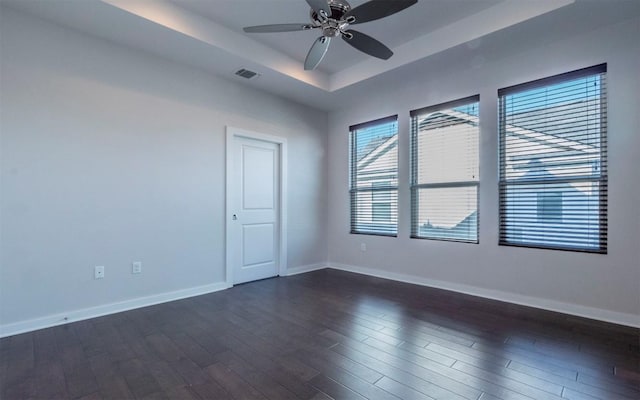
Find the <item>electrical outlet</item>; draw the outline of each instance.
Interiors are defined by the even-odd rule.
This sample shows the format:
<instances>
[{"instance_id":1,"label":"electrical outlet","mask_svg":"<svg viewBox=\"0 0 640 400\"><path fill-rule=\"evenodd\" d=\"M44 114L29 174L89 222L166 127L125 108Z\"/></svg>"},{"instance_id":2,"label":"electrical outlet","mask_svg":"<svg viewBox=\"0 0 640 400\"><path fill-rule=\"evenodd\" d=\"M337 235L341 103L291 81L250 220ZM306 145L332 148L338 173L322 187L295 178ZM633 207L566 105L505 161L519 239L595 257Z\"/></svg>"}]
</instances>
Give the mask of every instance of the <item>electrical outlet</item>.
<instances>
[{"instance_id":1,"label":"electrical outlet","mask_svg":"<svg viewBox=\"0 0 640 400\"><path fill-rule=\"evenodd\" d=\"M142 262L140 261L134 261L136 262L132 262L132 274L140 274L142 271Z\"/></svg>"},{"instance_id":2,"label":"electrical outlet","mask_svg":"<svg viewBox=\"0 0 640 400\"><path fill-rule=\"evenodd\" d=\"M360 249L363 253L364 252L367 250L367 246L366 243L361 243L360 245Z\"/></svg>"},{"instance_id":3,"label":"electrical outlet","mask_svg":"<svg viewBox=\"0 0 640 400\"><path fill-rule=\"evenodd\" d=\"M105 267L103 266L95 266L94 271L94 279L103 279L105 275Z\"/></svg>"}]
</instances>

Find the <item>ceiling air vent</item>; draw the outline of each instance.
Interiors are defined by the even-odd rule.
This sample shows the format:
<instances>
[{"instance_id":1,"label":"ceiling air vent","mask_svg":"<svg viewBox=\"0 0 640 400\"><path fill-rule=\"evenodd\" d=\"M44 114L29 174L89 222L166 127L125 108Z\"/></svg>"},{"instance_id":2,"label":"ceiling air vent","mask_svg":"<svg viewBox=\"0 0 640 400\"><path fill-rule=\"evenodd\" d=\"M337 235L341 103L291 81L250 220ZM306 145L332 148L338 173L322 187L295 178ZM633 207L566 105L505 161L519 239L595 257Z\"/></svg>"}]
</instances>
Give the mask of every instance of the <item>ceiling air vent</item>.
<instances>
[{"instance_id":1,"label":"ceiling air vent","mask_svg":"<svg viewBox=\"0 0 640 400\"><path fill-rule=\"evenodd\" d=\"M242 68L235 72L235 75L239 76L246 79L251 79L255 77L259 76L259 74L255 72Z\"/></svg>"}]
</instances>

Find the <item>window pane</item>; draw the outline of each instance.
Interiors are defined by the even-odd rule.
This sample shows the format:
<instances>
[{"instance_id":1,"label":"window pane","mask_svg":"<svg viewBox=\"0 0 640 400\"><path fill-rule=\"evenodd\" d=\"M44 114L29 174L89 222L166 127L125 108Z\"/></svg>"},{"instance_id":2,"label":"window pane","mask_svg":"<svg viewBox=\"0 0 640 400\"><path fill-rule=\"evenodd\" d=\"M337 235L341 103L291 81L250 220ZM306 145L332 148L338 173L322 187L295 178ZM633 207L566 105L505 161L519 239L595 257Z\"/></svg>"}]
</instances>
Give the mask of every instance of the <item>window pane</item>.
<instances>
[{"instance_id":1,"label":"window pane","mask_svg":"<svg viewBox=\"0 0 640 400\"><path fill-rule=\"evenodd\" d=\"M416 183L437 183L461 181L473 181L478 179L479 154L478 149L479 144L478 137L478 110L477 103L467 106L438 111L419 117L418 121L417 146L418 167Z\"/></svg>"},{"instance_id":2,"label":"window pane","mask_svg":"<svg viewBox=\"0 0 640 400\"><path fill-rule=\"evenodd\" d=\"M501 214L500 243L561 249L606 252L607 177L606 162L606 100L605 69L598 65L591 74L583 70L567 74L562 78L550 78L549 84L534 84L519 91L517 87L500 96L500 208Z\"/></svg>"},{"instance_id":3,"label":"window pane","mask_svg":"<svg viewBox=\"0 0 640 400\"><path fill-rule=\"evenodd\" d=\"M419 238L478 242L478 215L479 149L479 95L469 98L410 112L412 116L412 147L411 151L412 191L412 238Z\"/></svg>"},{"instance_id":4,"label":"window pane","mask_svg":"<svg viewBox=\"0 0 640 400\"><path fill-rule=\"evenodd\" d=\"M372 206L373 211L372 218L374 222L392 222L391 209L391 202L387 203L373 203Z\"/></svg>"},{"instance_id":5,"label":"window pane","mask_svg":"<svg viewBox=\"0 0 640 400\"><path fill-rule=\"evenodd\" d=\"M417 228L416 236L423 238L442 238L456 240L476 242L478 229L477 204L477 186L464 187L418 189L416 194L418 205Z\"/></svg>"},{"instance_id":6,"label":"window pane","mask_svg":"<svg viewBox=\"0 0 640 400\"><path fill-rule=\"evenodd\" d=\"M397 232L397 190L388 190L376 193L376 202L372 201L372 191L362 191L352 192L352 233L366 233L395 235Z\"/></svg>"},{"instance_id":7,"label":"window pane","mask_svg":"<svg viewBox=\"0 0 640 400\"><path fill-rule=\"evenodd\" d=\"M397 167L398 163L397 152L397 118L391 118L379 123L368 123L362 128L351 129L351 232L395 235L397 231Z\"/></svg>"},{"instance_id":8,"label":"window pane","mask_svg":"<svg viewBox=\"0 0 640 400\"><path fill-rule=\"evenodd\" d=\"M502 211L501 228L504 232L505 238L510 244L537 245L546 247L581 248L598 248L600 240L600 213L602 202L598 182L572 182L571 184L559 183L507 185L505 189L505 207ZM539 203L542 198L543 204Z\"/></svg>"},{"instance_id":9,"label":"window pane","mask_svg":"<svg viewBox=\"0 0 640 400\"><path fill-rule=\"evenodd\" d=\"M504 178L509 179L524 179L578 177L596 177L600 175L601 128L603 123L601 109L603 100L600 95L602 88L600 76L592 76L505 96L504 114L505 118L503 127L505 131L504 150L508 155L505 161Z\"/></svg>"}]
</instances>

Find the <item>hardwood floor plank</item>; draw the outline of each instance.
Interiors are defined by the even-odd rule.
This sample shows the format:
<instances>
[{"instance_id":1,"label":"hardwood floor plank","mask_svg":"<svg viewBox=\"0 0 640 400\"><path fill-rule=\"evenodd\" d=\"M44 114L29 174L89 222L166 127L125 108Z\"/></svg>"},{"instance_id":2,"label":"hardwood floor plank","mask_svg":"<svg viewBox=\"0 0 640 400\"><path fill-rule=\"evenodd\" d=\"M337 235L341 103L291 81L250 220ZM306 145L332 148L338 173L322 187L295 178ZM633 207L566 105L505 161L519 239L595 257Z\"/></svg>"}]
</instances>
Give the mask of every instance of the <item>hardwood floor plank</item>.
<instances>
[{"instance_id":1,"label":"hardwood floor plank","mask_svg":"<svg viewBox=\"0 0 640 400\"><path fill-rule=\"evenodd\" d=\"M62 366L59 361L54 361L56 358L53 358L49 361L40 360L39 364L37 365L34 373L36 386L36 392L38 397L52 399L65 399L70 397L67 391L64 372Z\"/></svg>"},{"instance_id":2,"label":"hardwood floor plank","mask_svg":"<svg viewBox=\"0 0 640 400\"><path fill-rule=\"evenodd\" d=\"M387 346L384 350L371 346L365 342L345 341L344 346L352 349L398 368L402 370L418 376L441 387L445 387L457 393L470 398L477 398L480 393L465 383L466 378L462 375L458 374L447 365L443 365L426 358L418 356L412 356L412 353L406 351L399 348ZM336 350L340 347L336 345Z\"/></svg>"},{"instance_id":3,"label":"hardwood floor plank","mask_svg":"<svg viewBox=\"0 0 640 400\"><path fill-rule=\"evenodd\" d=\"M513 369L531 376L546 380L573 390L596 397L606 397L614 393L622 398L640 398L640 386L635 389L628 386L615 384L606 385L603 387L594 386L580 382L575 379L566 378L546 371L516 363L511 363L508 369Z\"/></svg>"},{"instance_id":4,"label":"hardwood floor plank","mask_svg":"<svg viewBox=\"0 0 640 400\"><path fill-rule=\"evenodd\" d=\"M397 397L381 389L373 384L384 376L378 374L379 378L374 380L373 382L369 382L354 375L351 370L344 369L322 357L316 357L310 354L301 353L297 355L314 368L321 372L325 376L357 393L366 398L380 400L399 400Z\"/></svg>"},{"instance_id":5,"label":"hardwood floor plank","mask_svg":"<svg viewBox=\"0 0 640 400\"><path fill-rule=\"evenodd\" d=\"M603 398L598 397L594 397L580 392L574 391L570 389L566 389L563 393L563 397L564 399L573 400L602 400Z\"/></svg>"},{"instance_id":6,"label":"hardwood floor plank","mask_svg":"<svg viewBox=\"0 0 640 400\"><path fill-rule=\"evenodd\" d=\"M49 328L34 332L33 342L34 340L34 359L37 364L49 363L56 358L58 351L58 347L55 338L53 328Z\"/></svg>"},{"instance_id":7,"label":"hardwood floor plank","mask_svg":"<svg viewBox=\"0 0 640 400\"><path fill-rule=\"evenodd\" d=\"M99 393L101 392L96 392L92 393L77 399L78 400L102 400L105 398Z\"/></svg>"},{"instance_id":8,"label":"hardwood floor plank","mask_svg":"<svg viewBox=\"0 0 640 400\"><path fill-rule=\"evenodd\" d=\"M66 382L67 392L71 398L79 398L99 391L99 387L97 382L88 362L83 363L85 364L78 365L73 368L67 368L63 367Z\"/></svg>"},{"instance_id":9,"label":"hardwood floor plank","mask_svg":"<svg viewBox=\"0 0 640 400\"><path fill-rule=\"evenodd\" d=\"M184 400L200 400L202 397L198 396L192 388L187 386L182 386L180 387L175 387L166 391L167 395L169 399Z\"/></svg>"},{"instance_id":10,"label":"hardwood floor plank","mask_svg":"<svg viewBox=\"0 0 640 400\"><path fill-rule=\"evenodd\" d=\"M18 381L11 384L2 384L2 390L0 393L0 398L5 399L29 399L36 398L39 394L38 389L36 385L36 378L32 375L28 375L23 377Z\"/></svg>"},{"instance_id":11,"label":"hardwood floor plank","mask_svg":"<svg viewBox=\"0 0 640 400\"><path fill-rule=\"evenodd\" d=\"M640 383L620 378L614 375L605 374L601 375L590 375L583 373L579 373L578 376L577 381L594 387L603 389L606 391L610 391L614 388L626 391L624 392L634 393L639 392L636 397L640 398Z\"/></svg>"},{"instance_id":12,"label":"hardwood floor plank","mask_svg":"<svg viewBox=\"0 0 640 400\"><path fill-rule=\"evenodd\" d=\"M184 355L198 365L199 367L204 368L216 362L215 354L219 353L227 349L222 346L216 347L213 354L185 333L177 333L170 336L171 340Z\"/></svg>"},{"instance_id":13,"label":"hardwood floor plank","mask_svg":"<svg viewBox=\"0 0 640 400\"><path fill-rule=\"evenodd\" d=\"M216 363L206 368L211 377L235 398L237 399L256 400L266 400L266 397L259 392L243 379L237 373L230 369L219 363Z\"/></svg>"},{"instance_id":14,"label":"hardwood floor plank","mask_svg":"<svg viewBox=\"0 0 640 400\"><path fill-rule=\"evenodd\" d=\"M153 376L147 369L145 364L138 359L133 359L129 360L118 362L118 369L126 381L130 391L137 398L141 398L162 392L161 386Z\"/></svg>"},{"instance_id":15,"label":"hardwood floor plank","mask_svg":"<svg viewBox=\"0 0 640 400\"><path fill-rule=\"evenodd\" d=\"M534 366L517 361L510 360L508 367L517 370L527 373L534 376L545 377L550 375L563 378L569 381L576 381L578 373L574 371L562 368L558 368L547 364L540 367Z\"/></svg>"},{"instance_id":16,"label":"hardwood floor plank","mask_svg":"<svg viewBox=\"0 0 640 400\"><path fill-rule=\"evenodd\" d=\"M439 354L423 347L419 347L408 343L402 343L398 346L392 346L384 342L381 342L376 339L368 338L362 342L377 349L385 352L413 362L419 360L423 363L429 365L433 363L439 364L446 367L452 366L456 361L456 359Z\"/></svg>"},{"instance_id":17,"label":"hardwood floor plank","mask_svg":"<svg viewBox=\"0 0 640 400\"><path fill-rule=\"evenodd\" d=\"M503 400L499 398L490 394L486 393L482 393L482 394L478 400Z\"/></svg>"},{"instance_id":18,"label":"hardwood floor plank","mask_svg":"<svg viewBox=\"0 0 640 400\"><path fill-rule=\"evenodd\" d=\"M160 386L165 392L169 392L176 388L185 386L187 383L180 374L173 369L166 361L157 361L156 362L146 363L146 367L151 375L153 376Z\"/></svg>"},{"instance_id":19,"label":"hardwood floor plank","mask_svg":"<svg viewBox=\"0 0 640 400\"><path fill-rule=\"evenodd\" d=\"M509 346L498 346L483 344L476 342L472 347L477 350L490 354L507 357L512 360L521 362L531 366L542 366L549 365L555 368L562 368L568 371L577 373L584 372L594 375L607 374L612 375L612 371L602 368L595 369L589 366L583 365L578 361L577 362L572 359L562 359L551 356L528 351L519 347Z\"/></svg>"},{"instance_id":20,"label":"hardwood floor plank","mask_svg":"<svg viewBox=\"0 0 640 400\"><path fill-rule=\"evenodd\" d=\"M378 353L375 358L371 356L371 352L365 349L361 352L351 347L346 347L340 344L330 350L335 351L356 361L368 366L384 375L389 377L426 394L428 393L434 397L442 397L461 400L465 398L470 399L477 399L481 392L470 387L466 387L450 379L443 375L433 373L419 366L391 356L386 356Z\"/></svg>"},{"instance_id":21,"label":"hardwood floor plank","mask_svg":"<svg viewBox=\"0 0 640 400\"><path fill-rule=\"evenodd\" d=\"M340 354L333 352L319 353L321 352L311 352L303 350L296 352L297 356L312 364L315 362L325 366L330 365L345 371L369 383L375 383L384 375L368 367Z\"/></svg>"},{"instance_id":22,"label":"hardwood floor plank","mask_svg":"<svg viewBox=\"0 0 640 400\"><path fill-rule=\"evenodd\" d=\"M212 381L208 381L197 385L193 385L190 389L202 399L232 399L231 393L229 393L217 383Z\"/></svg>"},{"instance_id":23,"label":"hardwood floor plank","mask_svg":"<svg viewBox=\"0 0 640 400\"><path fill-rule=\"evenodd\" d=\"M344 386L333 380L321 374L311 380L310 383L319 390L324 393L335 399L354 400L367 400L357 393Z\"/></svg>"},{"instance_id":24,"label":"hardwood floor plank","mask_svg":"<svg viewBox=\"0 0 640 400\"><path fill-rule=\"evenodd\" d=\"M264 355L259 352L255 352L255 348L251 348L247 343L243 342L232 336L221 336L220 339L237 355L246 362L250 364L276 382L295 394L300 398L307 399L311 398L317 394L317 390L283 368L274 360Z\"/></svg>"},{"instance_id":25,"label":"hardwood floor plank","mask_svg":"<svg viewBox=\"0 0 640 400\"><path fill-rule=\"evenodd\" d=\"M19 398L23 397L28 398L36 393L35 384L35 356L33 343L30 339L31 344L26 346L18 340L11 341L17 346L14 348L9 348L4 352L3 363L5 366L2 378L0 381L0 398L4 397L9 398L9 393L13 393L12 396ZM24 393L24 395L17 395L20 393Z\"/></svg>"},{"instance_id":26,"label":"hardwood floor plank","mask_svg":"<svg viewBox=\"0 0 640 400\"><path fill-rule=\"evenodd\" d=\"M192 361L186 358L181 358L180 360L174 361L169 364L172 369L178 373L187 384L192 385L199 385L205 383L210 380L205 371Z\"/></svg>"},{"instance_id":27,"label":"hardwood floor plank","mask_svg":"<svg viewBox=\"0 0 640 400\"><path fill-rule=\"evenodd\" d=\"M96 375L96 380L100 388L100 393L104 399L131 399L135 398L123 376L112 374L108 375Z\"/></svg>"},{"instance_id":28,"label":"hardwood floor plank","mask_svg":"<svg viewBox=\"0 0 640 400\"><path fill-rule=\"evenodd\" d=\"M145 337L150 346L157 355L163 360L168 362L172 362L177 361L185 357L184 353L175 345L173 341L168 338L164 333L155 333Z\"/></svg>"},{"instance_id":29,"label":"hardwood floor plank","mask_svg":"<svg viewBox=\"0 0 640 400\"><path fill-rule=\"evenodd\" d=\"M472 365L482 364L485 365L493 365L501 367L507 366L511 360L491 354L483 353L467 347L458 345L456 346L449 344L450 347L446 347L435 343L430 343L425 349L435 353L440 354L454 360L454 362L457 360L465 362ZM404 348L410 347L410 351L414 351L420 354L420 348L411 347L408 343L404 343L399 347Z\"/></svg>"},{"instance_id":30,"label":"hardwood floor plank","mask_svg":"<svg viewBox=\"0 0 640 400\"><path fill-rule=\"evenodd\" d=\"M402 384L387 377L384 377L377 382L375 385L401 399L428 400L434 400L434 398L427 395L408 386Z\"/></svg>"},{"instance_id":31,"label":"hardwood floor plank","mask_svg":"<svg viewBox=\"0 0 640 400\"><path fill-rule=\"evenodd\" d=\"M267 375L255 369L248 363L230 351L220 356L221 360L220 362L246 379L259 391L266 397L271 400L288 400L299 399L296 395L285 387L281 385Z\"/></svg>"},{"instance_id":32,"label":"hardwood floor plank","mask_svg":"<svg viewBox=\"0 0 640 400\"><path fill-rule=\"evenodd\" d=\"M524 374L519 375L519 378L528 382L523 384L520 380L513 379L513 375L506 374L503 370L491 371L483 369L467 364L458 361L452 368L470 375L489 382L499 382L510 389L524 395L539 400L557 400L561 398L562 390L562 386L552 384L543 380L528 376Z\"/></svg>"}]
</instances>

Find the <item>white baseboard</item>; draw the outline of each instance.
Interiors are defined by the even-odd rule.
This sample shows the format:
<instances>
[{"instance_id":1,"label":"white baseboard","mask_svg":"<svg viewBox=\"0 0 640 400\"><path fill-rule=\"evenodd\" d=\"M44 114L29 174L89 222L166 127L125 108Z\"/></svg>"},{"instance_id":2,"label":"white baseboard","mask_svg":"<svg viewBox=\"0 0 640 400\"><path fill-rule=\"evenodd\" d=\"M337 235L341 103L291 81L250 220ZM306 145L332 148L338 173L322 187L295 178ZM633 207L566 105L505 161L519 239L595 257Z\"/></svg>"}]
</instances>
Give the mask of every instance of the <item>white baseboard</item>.
<instances>
[{"instance_id":1,"label":"white baseboard","mask_svg":"<svg viewBox=\"0 0 640 400\"><path fill-rule=\"evenodd\" d=\"M210 293L226 289L232 287L225 282L221 282L212 284L164 293L143 297L82 309L74 310L67 312L9 324L0 325L0 338L50 327L107 315L139 308Z\"/></svg>"},{"instance_id":2,"label":"white baseboard","mask_svg":"<svg viewBox=\"0 0 640 400\"><path fill-rule=\"evenodd\" d=\"M327 268L329 266L325 263L315 263L317 264L313 264L301 266L290 268L287 269L287 273L283 276L290 276L309 272Z\"/></svg>"},{"instance_id":3,"label":"white baseboard","mask_svg":"<svg viewBox=\"0 0 640 400\"><path fill-rule=\"evenodd\" d=\"M412 275L386 271L365 267L333 263L326 264L318 263L288 269L286 276L290 276L303 273L329 268L387 279L457 292L505 302L573 315L617 324L640 328L640 315L629 314L521 295L513 293L475 287L467 285L428 279ZM213 284L148 296L99 306L76 310L10 324L0 325L0 338L41 329L116 313L214 292L226 289L232 286L225 282Z\"/></svg>"},{"instance_id":4,"label":"white baseboard","mask_svg":"<svg viewBox=\"0 0 640 400\"><path fill-rule=\"evenodd\" d=\"M640 315L630 314L584 306L512 293L489 289L479 288L473 286L429 279L413 275L397 273L364 267L333 263L329 263L327 267L339 270L356 273L418 285L447 290L490 299L546 310L618 324L632 327L640 328Z\"/></svg>"}]
</instances>

